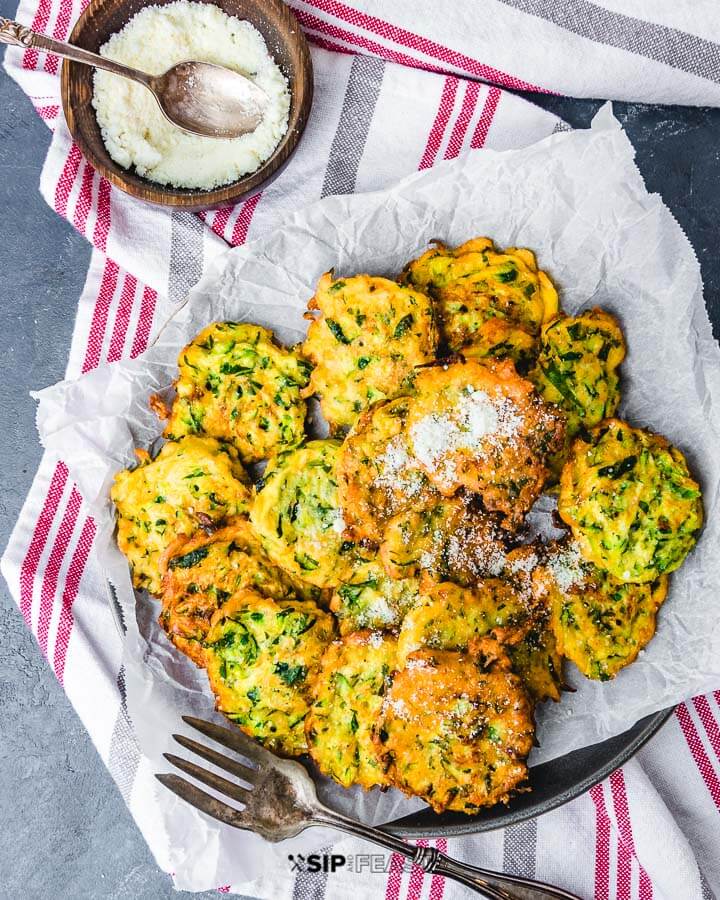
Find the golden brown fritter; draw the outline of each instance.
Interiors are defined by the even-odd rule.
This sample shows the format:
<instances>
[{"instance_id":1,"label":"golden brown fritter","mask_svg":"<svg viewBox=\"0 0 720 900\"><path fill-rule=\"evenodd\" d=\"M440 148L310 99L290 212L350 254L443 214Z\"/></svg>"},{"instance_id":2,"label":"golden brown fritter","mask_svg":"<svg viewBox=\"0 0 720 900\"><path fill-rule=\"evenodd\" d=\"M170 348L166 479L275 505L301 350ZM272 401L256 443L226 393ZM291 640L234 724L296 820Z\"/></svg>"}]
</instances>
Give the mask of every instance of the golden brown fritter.
<instances>
[{"instance_id":1,"label":"golden brown fritter","mask_svg":"<svg viewBox=\"0 0 720 900\"><path fill-rule=\"evenodd\" d=\"M396 630L407 612L418 602L420 595L420 586L418 578L389 578L376 552L368 548L356 548L351 571L344 582L335 589L329 606L338 619L341 634L367 629L385 631Z\"/></svg>"},{"instance_id":2,"label":"golden brown fritter","mask_svg":"<svg viewBox=\"0 0 720 900\"><path fill-rule=\"evenodd\" d=\"M295 352L278 346L271 331L254 324L232 322L216 322L206 327L181 352L178 359L179 375L175 383L177 393L164 434L172 440L190 434L203 434L233 442L245 463L257 462L275 453L296 445L303 441L306 405L300 394L309 383L311 366Z\"/></svg>"},{"instance_id":3,"label":"golden brown fritter","mask_svg":"<svg viewBox=\"0 0 720 900\"><path fill-rule=\"evenodd\" d=\"M619 376L618 369L625 356L626 350L623 333L615 317L598 307L574 317L560 316L542 326L541 351L535 367L529 376L544 399L561 407L567 416L567 437L573 437L583 428L588 429L614 414L620 401Z\"/></svg>"},{"instance_id":4,"label":"golden brown fritter","mask_svg":"<svg viewBox=\"0 0 720 900\"><path fill-rule=\"evenodd\" d=\"M470 814L499 802L506 802L527 778L526 759L533 745L534 724L531 704L519 678L509 671L509 661L497 645L488 657L485 643L476 655L445 651L420 650L410 656L404 669L397 673L385 697L374 739L392 784L405 792L425 799L435 811L454 810Z\"/></svg>"},{"instance_id":5,"label":"golden brown fritter","mask_svg":"<svg viewBox=\"0 0 720 900\"><path fill-rule=\"evenodd\" d=\"M422 293L384 278L360 275L333 281L332 273L326 273L319 281L315 295L308 303L308 317L312 320L302 349L304 354L315 366L306 394L318 393L323 414L333 430L352 426L360 413L372 403L404 394L411 384L415 367L434 359L437 341L431 300ZM312 315L317 309L319 316Z\"/></svg>"},{"instance_id":6,"label":"golden brown fritter","mask_svg":"<svg viewBox=\"0 0 720 900\"><path fill-rule=\"evenodd\" d=\"M290 600L277 602L250 590L240 590L215 613L206 642L206 666L211 688L216 696L218 710L234 722L245 732L275 752L290 756L299 755L307 750L304 727L304 720L312 701L311 685L317 673L322 655L334 636L334 618L309 601Z\"/></svg>"},{"instance_id":7,"label":"golden brown fritter","mask_svg":"<svg viewBox=\"0 0 720 900\"><path fill-rule=\"evenodd\" d=\"M306 734L310 754L320 770L345 788L357 783L366 789L377 785L386 786L388 781L372 736L385 694L396 666L396 642L394 638L375 632L357 632L331 644L326 650L313 685L314 700L305 722Z\"/></svg>"},{"instance_id":8,"label":"golden brown fritter","mask_svg":"<svg viewBox=\"0 0 720 900\"><path fill-rule=\"evenodd\" d=\"M341 446L337 470L340 502L348 531L356 540L365 539L380 543L387 522L392 516L417 507L431 497L438 497L437 492L431 487L427 477L410 454L405 426L410 398L402 397L394 400L377 403L362 413Z\"/></svg>"},{"instance_id":9,"label":"golden brown fritter","mask_svg":"<svg viewBox=\"0 0 720 900\"><path fill-rule=\"evenodd\" d=\"M503 251L496 249L490 238L474 238L453 249L438 242L421 256L406 265L400 280L428 293L437 301L443 334L450 352L462 351L467 355L509 358L520 363L527 363L537 353L537 340L541 325L557 313L559 306L557 292L545 272L538 270L535 256L530 250L510 247Z\"/></svg>"},{"instance_id":10,"label":"golden brown fritter","mask_svg":"<svg viewBox=\"0 0 720 900\"><path fill-rule=\"evenodd\" d=\"M540 348L538 337L530 334L522 327L501 319L489 319L483 324L481 332L474 338L473 342L462 347L458 352L463 358L494 359L510 359L515 365L518 372L523 374L529 371L534 363Z\"/></svg>"},{"instance_id":11,"label":"golden brown fritter","mask_svg":"<svg viewBox=\"0 0 720 900\"><path fill-rule=\"evenodd\" d=\"M479 578L501 574L504 565L506 548L501 530L495 520L482 510L474 499L461 495L451 498L444 498L438 495L436 499L395 516L387 523L380 553L387 574L393 578L416 576L426 573L436 580L450 580L466 587L475 584Z\"/></svg>"},{"instance_id":12,"label":"golden brown fritter","mask_svg":"<svg viewBox=\"0 0 720 900\"><path fill-rule=\"evenodd\" d=\"M558 652L572 660L586 677L605 681L613 677L624 667L633 662L655 633L657 611L666 597L668 582L667 576L662 576L652 583L632 584L621 583L606 572L583 560L576 544L570 541L550 545L546 563L536 569L533 575L534 590L537 596L545 599L551 610L551 626L556 638Z\"/></svg>"},{"instance_id":13,"label":"golden brown fritter","mask_svg":"<svg viewBox=\"0 0 720 900\"><path fill-rule=\"evenodd\" d=\"M161 589L160 557L179 536L192 536L200 530L216 528L229 518L248 512L251 500L249 480L232 445L208 437L188 436L176 442L167 442L153 461L146 451L136 451L139 458L138 467L118 472L110 493L118 514L117 540L119 548L128 558L135 587L157 595Z\"/></svg>"},{"instance_id":14,"label":"golden brown fritter","mask_svg":"<svg viewBox=\"0 0 720 900\"><path fill-rule=\"evenodd\" d=\"M538 703L550 699L559 702L564 682L563 675L563 662L550 621L550 604L546 594L538 595L533 590L533 577L535 570L542 564L545 554L545 547L540 544L528 544L519 546L508 553L502 577L508 581L526 600L532 607L530 626L522 640L508 649L513 671L521 677L531 697Z\"/></svg>"},{"instance_id":15,"label":"golden brown fritter","mask_svg":"<svg viewBox=\"0 0 720 900\"><path fill-rule=\"evenodd\" d=\"M239 590L252 589L264 596L279 600L300 596L304 599L319 599L320 589L302 586L269 559L251 525L246 519L236 519L211 534L200 533L190 537L181 537L166 550L160 561L162 580L162 608L160 622L172 642L199 666L205 665L204 641L210 626L210 621L217 609Z\"/></svg>"},{"instance_id":16,"label":"golden brown fritter","mask_svg":"<svg viewBox=\"0 0 720 900\"><path fill-rule=\"evenodd\" d=\"M464 588L450 582L435 584L425 582L418 602L405 616L401 628L398 643L398 655L402 664L414 651L424 648L436 650L467 650L475 640L490 635L505 645L517 644L524 638L532 624L534 612L532 598L514 589L509 583L497 578L488 578L478 582L474 589Z\"/></svg>"},{"instance_id":17,"label":"golden brown fritter","mask_svg":"<svg viewBox=\"0 0 720 900\"><path fill-rule=\"evenodd\" d=\"M352 544L343 539L344 523L339 505L335 468L340 444L333 440L316 440L290 452L282 453L270 460L257 490L251 513L251 520L270 558L294 577L321 588L336 586L344 580L350 569Z\"/></svg>"},{"instance_id":18,"label":"golden brown fritter","mask_svg":"<svg viewBox=\"0 0 720 900\"><path fill-rule=\"evenodd\" d=\"M506 528L517 526L541 492L548 475L547 458L562 447L565 424L559 411L542 401L528 381L518 376L511 362L469 360L424 368L416 378L416 395L411 399L407 427L412 452L436 488L449 497L462 488L480 495L486 510L502 514Z\"/></svg>"},{"instance_id":19,"label":"golden brown fritter","mask_svg":"<svg viewBox=\"0 0 720 900\"><path fill-rule=\"evenodd\" d=\"M508 647L513 672L520 677L531 698L537 703L551 699L556 702L560 700L563 683L563 661L549 616L542 615L534 618L530 629L522 640L516 645Z\"/></svg>"},{"instance_id":20,"label":"golden brown fritter","mask_svg":"<svg viewBox=\"0 0 720 900\"><path fill-rule=\"evenodd\" d=\"M562 472L558 510L561 517L570 527L583 557L622 582L650 582L678 568L696 543L703 519L703 510L700 487L690 475L684 455L663 437L631 426L619 419L609 419L592 429L585 439L577 437Z\"/></svg>"}]
</instances>

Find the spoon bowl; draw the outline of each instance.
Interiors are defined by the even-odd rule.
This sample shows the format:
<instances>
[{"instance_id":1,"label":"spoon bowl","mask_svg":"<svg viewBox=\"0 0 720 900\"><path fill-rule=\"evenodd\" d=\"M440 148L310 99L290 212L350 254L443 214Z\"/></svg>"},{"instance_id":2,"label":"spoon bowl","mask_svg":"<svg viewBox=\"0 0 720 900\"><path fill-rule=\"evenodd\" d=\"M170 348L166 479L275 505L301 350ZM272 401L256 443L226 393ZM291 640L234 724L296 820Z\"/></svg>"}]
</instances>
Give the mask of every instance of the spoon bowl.
<instances>
[{"instance_id":1,"label":"spoon bowl","mask_svg":"<svg viewBox=\"0 0 720 900\"><path fill-rule=\"evenodd\" d=\"M220 138L235 138L254 131L262 120L268 100L266 93L248 78L228 68L214 64L194 61L180 62L160 76L150 78L148 84L165 116L170 122L187 131L202 136Z\"/></svg>"}]
</instances>

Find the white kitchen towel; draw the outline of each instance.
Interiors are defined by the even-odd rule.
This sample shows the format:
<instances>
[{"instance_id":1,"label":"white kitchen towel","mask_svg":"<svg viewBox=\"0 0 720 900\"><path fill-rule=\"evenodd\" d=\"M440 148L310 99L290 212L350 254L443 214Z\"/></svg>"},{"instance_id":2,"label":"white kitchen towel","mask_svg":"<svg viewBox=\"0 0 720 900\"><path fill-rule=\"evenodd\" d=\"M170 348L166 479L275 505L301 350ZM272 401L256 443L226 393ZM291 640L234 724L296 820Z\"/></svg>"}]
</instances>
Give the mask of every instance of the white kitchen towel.
<instances>
[{"instance_id":1,"label":"white kitchen towel","mask_svg":"<svg viewBox=\"0 0 720 900\"><path fill-rule=\"evenodd\" d=\"M59 110L58 60L30 51L8 50L5 65L55 132L40 184L46 200L96 247L78 312L67 376L143 351L157 326L217 253L274 227L288 212L324 195L382 188L409 172L477 148L521 146L565 126L554 117L496 86L653 101L717 103L717 27L710 4L629 2L617 4L534 2L458 2L440 7L427 2L363 0L351 6L329 0L291 3L313 44L317 96L307 131L293 162L267 191L235 207L199 217L146 208L110 187L84 160L70 140ZM720 889L720 692L683 704L663 730L629 765L584 797L536 821L477 837L432 842L462 859L555 882L590 898L709 898ZM92 555L94 526L62 461L45 458L4 556L2 570L24 616L91 735L161 866L167 869L166 850L157 840L149 789L152 773L144 770L126 713L118 644L103 582ZM335 873L314 873L298 860L252 884L218 887L262 898L450 898L464 895L457 886L404 867L395 856L386 863L357 841L341 841L332 850L347 860ZM65 37L85 3L62 0L23 0L17 18L59 38ZM491 88L472 79L492 80Z\"/></svg>"}]
</instances>

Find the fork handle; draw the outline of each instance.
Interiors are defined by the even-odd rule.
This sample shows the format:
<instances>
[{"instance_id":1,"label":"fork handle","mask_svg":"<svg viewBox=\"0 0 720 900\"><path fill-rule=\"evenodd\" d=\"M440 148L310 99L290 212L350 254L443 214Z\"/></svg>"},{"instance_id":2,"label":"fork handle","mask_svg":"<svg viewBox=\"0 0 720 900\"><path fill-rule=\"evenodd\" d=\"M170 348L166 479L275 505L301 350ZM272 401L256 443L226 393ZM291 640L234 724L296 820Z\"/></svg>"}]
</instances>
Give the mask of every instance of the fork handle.
<instances>
[{"instance_id":1,"label":"fork handle","mask_svg":"<svg viewBox=\"0 0 720 900\"><path fill-rule=\"evenodd\" d=\"M313 824L329 826L365 839L404 856L428 873L437 874L447 877L472 889L490 900L580 900L577 896L561 889L539 882L517 876L508 875L478 868L456 860L434 848L426 847L413 847L401 839L380 829L356 821L323 807L313 817Z\"/></svg>"}]
</instances>

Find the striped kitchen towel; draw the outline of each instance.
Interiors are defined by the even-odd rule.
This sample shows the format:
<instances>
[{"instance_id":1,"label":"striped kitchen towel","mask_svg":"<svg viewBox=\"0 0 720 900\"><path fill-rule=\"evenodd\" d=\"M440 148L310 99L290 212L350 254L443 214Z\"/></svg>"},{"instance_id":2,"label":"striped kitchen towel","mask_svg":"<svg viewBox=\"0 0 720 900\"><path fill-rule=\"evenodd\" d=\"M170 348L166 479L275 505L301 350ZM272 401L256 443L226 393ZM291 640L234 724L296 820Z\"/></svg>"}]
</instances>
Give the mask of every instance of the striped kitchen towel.
<instances>
[{"instance_id":1,"label":"striped kitchen towel","mask_svg":"<svg viewBox=\"0 0 720 900\"><path fill-rule=\"evenodd\" d=\"M629 0L623 4L524 0L458 2L443 8L416 0L359 0L352 6L332 0L293 0L292 4L313 45L317 95L307 132L290 166L265 192L235 207L199 216L148 209L115 190L90 167L70 140L58 105L58 60L30 51L8 50L6 65L54 132L40 187L48 202L91 241L95 250L78 310L67 372L68 377L143 351L153 333L215 255L277 226L289 212L324 195L381 189L410 172L483 146L499 149L531 143L564 126L559 120L502 88L643 100L715 104L720 99L717 24L709 5ZM432 842L464 860L557 883L587 898L712 898L720 889L720 692L683 704L661 732L630 764L585 796L540 819L486 835ZM152 795L152 774L142 765L125 708L119 641L109 613L104 580L93 557L94 526L63 462L45 457L2 561L3 572L23 615L88 730L158 861L168 871L170 866L146 798ZM220 888L261 898L452 898L464 895L458 887L403 865L401 858L372 855L372 847L342 839L331 850L345 861L334 873L313 873L299 865L267 874L259 881ZM60 39L66 37L85 0L22 0L17 18Z\"/></svg>"}]
</instances>

